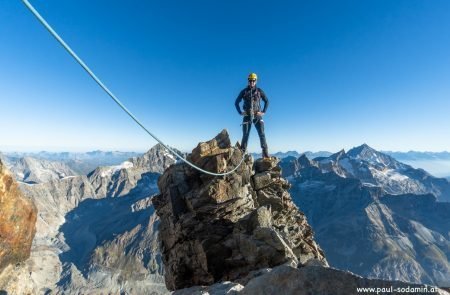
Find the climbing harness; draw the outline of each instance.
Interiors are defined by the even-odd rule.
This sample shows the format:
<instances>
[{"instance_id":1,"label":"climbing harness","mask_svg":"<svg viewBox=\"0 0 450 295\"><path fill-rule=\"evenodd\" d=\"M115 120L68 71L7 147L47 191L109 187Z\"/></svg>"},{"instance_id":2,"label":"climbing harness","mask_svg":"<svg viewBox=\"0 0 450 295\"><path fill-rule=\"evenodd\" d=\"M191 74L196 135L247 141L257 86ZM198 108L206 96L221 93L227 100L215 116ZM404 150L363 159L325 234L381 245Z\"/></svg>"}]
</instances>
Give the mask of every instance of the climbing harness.
<instances>
[{"instance_id":1,"label":"climbing harness","mask_svg":"<svg viewBox=\"0 0 450 295\"><path fill-rule=\"evenodd\" d=\"M253 93L251 88L250 91L250 120L247 122L243 122L240 126L249 124L252 125L254 118L254 110ZM249 113L245 112L244 111L245 115L243 116L245 116ZM255 73L254 75L256 75Z\"/></svg>"},{"instance_id":2,"label":"climbing harness","mask_svg":"<svg viewBox=\"0 0 450 295\"><path fill-rule=\"evenodd\" d=\"M21 0L26 6L34 15L47 30L64 48L92 78L114 101L121 109L125 112L147 133L163 146L167 150L181 160L195 169L204 173L215 176L224 176L232 173L237 170L244 161L246 149L243 153L242 158L237 166L230 171L222 173L216 173L205 170L188 161L184 157L168 146L166 145L146 128L121 102L102 82L81 59L77 55L53 29L39 13L29 2L28 0Z\"/></svg>"}]
</instances>

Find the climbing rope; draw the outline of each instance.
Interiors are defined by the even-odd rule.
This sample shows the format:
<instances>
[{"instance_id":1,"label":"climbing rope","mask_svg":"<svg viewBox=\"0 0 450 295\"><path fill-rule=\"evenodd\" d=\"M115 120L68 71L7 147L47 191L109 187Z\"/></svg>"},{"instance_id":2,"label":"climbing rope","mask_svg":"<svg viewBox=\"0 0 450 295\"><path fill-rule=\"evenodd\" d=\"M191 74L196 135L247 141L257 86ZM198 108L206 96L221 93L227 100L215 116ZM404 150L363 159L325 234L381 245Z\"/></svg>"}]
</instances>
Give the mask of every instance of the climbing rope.
<instances>
[{"instance_id":1,"label":"climbing rope","mask_svg":"<svg viewBox=\"0 0 450 295\"><path fill-rule=\"evenodd\" d=\"M188 161L181 155L171 148L165 144L146 128L120 101L102 82L92 71L53 29L39 13L29 2L28 0L21 0L26 6L34 15L47 30L64 48L78 63L90 76L94 80L113 100L121 109L125 112L148 134L152 137L158 142L167 150L184 162L197 170L210 175L217 176L224 176L232 173L238 169L243 162L245 156L245 152L244 150L242 158L237 166L230 171L223 173L216 173L205 170Z\"/></svg>"}]
</instances>

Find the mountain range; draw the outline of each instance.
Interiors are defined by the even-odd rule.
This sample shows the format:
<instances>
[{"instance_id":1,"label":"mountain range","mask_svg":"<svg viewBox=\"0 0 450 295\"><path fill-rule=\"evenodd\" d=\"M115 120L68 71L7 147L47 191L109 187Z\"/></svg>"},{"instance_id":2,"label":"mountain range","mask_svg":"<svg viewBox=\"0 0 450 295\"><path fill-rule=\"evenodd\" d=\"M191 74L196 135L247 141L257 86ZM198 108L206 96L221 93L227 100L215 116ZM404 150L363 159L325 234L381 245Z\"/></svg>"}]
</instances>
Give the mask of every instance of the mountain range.
<instances>
[{"instance_id":1,"label":"mountain range","mask_svg":"<svg viewBox=\"0 0 450 295\"><path fill-rule=\"evenodd\" d=\"M122 293L145 294L150 290L156 294L163 294L167 292L162 278L163 268L156 236L159 222L151 205L151 196L158 192L156 183L161 171L176 162L172 156L167 154L159 144L140 157L135 157L114 166L99 167L88 174L60 178L38 183L20 183L20 190L36 205L38 213L35 238L31 250L31 257L22 264L17 265L10 271L1 273L0 282L9 282L1 287L15 294L46 294L50 292L84 294L90 293L94 290L99 293Z\"/></svg>"},{"instance_id":2,"label":"mountain range","mask_svg":"<svg viewBox=\"0 0 450 295\"><path fill-rule=\"evenodd\" d=\"M77 173L69 167L69 166L62 162L45 160L28 157L29 156L18 159L14 164L8 163L8 166L10 166L10 170L15 176L18 181L30 184L41 183L56 179L61 179L77 175Z\"/></svg>"},{"instance_id":3,"label":"mountain range","mask_svg":"<svg viewBox=\"0 0 450 295\"><path fill-rule=\"evenodd\" d=\"M100 166L83 175L62 175L68 165L54 165L50 167L34 163L28 178L21 177L25 166L17 159L9 165L20 184L21 191L34 202L38 210L36 234L31 251L31 256L25 263L14 266L12 270L0 274L0 282L10 282L0 287L11 290L11 294L60 292L84 294L94 290L105 293L150 293L163 294L167 293L163 277L164 269L157 239L159 221L151 204L152 196L158 193L157 182L162 172L176 160L157 144L143 155L132 157L111 166ZM315 239L324 251L331 266L371 278L376 278L450 286L449 243L450 219L449 184L447 180L434 177L421 169L415 169L369 147L362 145L347 152L343 150L332 155L323 154L314 158L292 153L281 160L282 174L292 185L290 191L293 200L304 213L315 234ZM54 173L43 173L49 169Z\"/></svg>"},{"instance_id":4,"label":"mountain range","mask_svg":"<svg viewBox=\"0 0 450 295\"><path fill-rule=\"evenodd\" d=\"M303 153L300 153L296 151L289 151L285 152L276 152L270 155L278 158L293 157L298 157L302 154L305 154L307 157L312 158L323 156L328 156L332 154L331 152L323 151L315 152L307 151ZM263 154L259 153L251 153L251 155L255 158L261 158Z\"/></svg>"},{"instance_id":5,"label":"mountain range","mask_svg":"<svg viewBox=\"0 0 450 295\"><path fill-rule=\"evenodd\" d=\"M317 241L323 249L331 266L349 270L364 277L426 283L450 287L450 183L445 179L433 177L422 169L415 169L394 159L390 156L375 150L364 144L347 152L343 150L328 157L321 157L310 159L303 155L298 158L289 157L282 160L283 174L292 184L291 193L296 204L303 210L315 232Z\"/></svg>"},{"instance_id":6,"label":"mountain range","mask_svg":"<svg viewBox=\"0 0 450 295\"><path fill-rule=\"evenodd\" d=\"M32 152L12 152L4 153L3 157L6 161L12 165L23 158L33 158L39 160L44 160L63 163L65 164L77 174L83 175L90 172L99 166L105 166L116 165L130 158L140 156L144 153L131 152L109 151L102 151L98 150L84 153L66 152L51 152L43 151L34 153Z\"/></svg>"}]
</instances>

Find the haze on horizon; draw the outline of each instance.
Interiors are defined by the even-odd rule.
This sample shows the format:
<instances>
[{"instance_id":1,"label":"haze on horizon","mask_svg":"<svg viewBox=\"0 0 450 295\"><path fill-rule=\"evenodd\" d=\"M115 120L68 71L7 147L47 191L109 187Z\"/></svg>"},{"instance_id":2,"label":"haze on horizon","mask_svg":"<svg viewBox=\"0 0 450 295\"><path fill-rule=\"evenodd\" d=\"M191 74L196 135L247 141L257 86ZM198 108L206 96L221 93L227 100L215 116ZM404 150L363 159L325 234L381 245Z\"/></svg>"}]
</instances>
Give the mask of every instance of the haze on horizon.
<instances>
[{"instance_id":1,"label":"haze on horizon","mask_svg":"<svg viewBox=\"0 0 450 295\"><path fill-rule=\"evenodd\" d=\"M191 151L198 142L210 139L224 128L228 129L233 143L241 139L241 118L233 107L238 92L246 85L246 75L255 71L260 77L258 85L268 94L270 104L265 120L269 152L286 151L331 151L346 150L365 143L377 150L442 152L450 149L450 84L447 80L450 76L450 1L391 1L287 1L273 6L271 1L214 3L205 0L189 3L182 1L136 1L133 5L106 1L30 1L105 83L144 124L167 144L184 151ZM2 82L0 101L2 105L0 151L90 151L95 150L146 151L157 143L149 137L114 104L46 31L19 1L1 1L0 6L0 78ZM260 152L256 130L252 129L249 149Z\"/></svg>"}]
</instances>

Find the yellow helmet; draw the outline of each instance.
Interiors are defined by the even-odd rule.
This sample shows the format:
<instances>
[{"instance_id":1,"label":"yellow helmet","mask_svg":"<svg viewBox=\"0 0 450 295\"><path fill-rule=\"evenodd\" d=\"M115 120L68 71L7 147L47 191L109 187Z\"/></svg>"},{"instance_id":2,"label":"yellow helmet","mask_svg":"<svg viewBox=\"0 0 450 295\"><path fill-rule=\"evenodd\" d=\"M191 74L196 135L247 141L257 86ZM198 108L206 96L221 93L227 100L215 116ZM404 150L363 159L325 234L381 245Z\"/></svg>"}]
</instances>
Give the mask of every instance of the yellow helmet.
<instances>
[{"instance_id":1,"label":"yellow helmet","mask_svg":"<svg viewBox=\"0 0 450 295\"><path fill-rule=\"evenodd\" d=\"M254 73L250 73L248 76L248 80L257 80L257 75Z\"/></svg>"}]
</instances>

